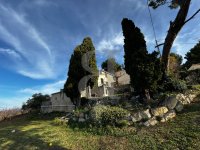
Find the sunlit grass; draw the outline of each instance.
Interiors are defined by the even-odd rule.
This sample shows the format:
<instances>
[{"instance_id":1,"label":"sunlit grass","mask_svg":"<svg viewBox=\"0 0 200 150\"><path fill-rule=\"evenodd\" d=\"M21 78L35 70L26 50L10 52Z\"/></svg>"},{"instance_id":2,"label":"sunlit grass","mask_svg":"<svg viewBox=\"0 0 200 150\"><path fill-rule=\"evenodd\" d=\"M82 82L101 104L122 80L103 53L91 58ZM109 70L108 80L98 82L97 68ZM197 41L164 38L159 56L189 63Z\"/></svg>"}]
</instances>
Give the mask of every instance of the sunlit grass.
<instances>
[{"instance_id":1,"label":"sunlit grass","mask_svg":"<svg viewBox=\"0 0 200 150\"><path fill-rule=\"evenodd\" d=\"M0 123L0 149L6 150L7 149L13 150L14 149L18 150L29 149L27 150L36 149L69 149L73 149L78 150L85 149L89 149L93 150L98 149L120 149L118 150L127 149L193 149L200 149L200 102L194 103L186 107L184 111L178 115L175 119L167 123L163 123L153 127L148 128L144 127L140 128L137 128L136 132L123 135L125 136L101 135L96 134L93 132L88 132L83 129L74 128L74 129L62 125L60 126L56 125L53 121L55 117L42 117L40 118L27 115L23 117L14 119L15 120ZM16 131L12 133L13 129Z\"/></svg>"}]
</instances>

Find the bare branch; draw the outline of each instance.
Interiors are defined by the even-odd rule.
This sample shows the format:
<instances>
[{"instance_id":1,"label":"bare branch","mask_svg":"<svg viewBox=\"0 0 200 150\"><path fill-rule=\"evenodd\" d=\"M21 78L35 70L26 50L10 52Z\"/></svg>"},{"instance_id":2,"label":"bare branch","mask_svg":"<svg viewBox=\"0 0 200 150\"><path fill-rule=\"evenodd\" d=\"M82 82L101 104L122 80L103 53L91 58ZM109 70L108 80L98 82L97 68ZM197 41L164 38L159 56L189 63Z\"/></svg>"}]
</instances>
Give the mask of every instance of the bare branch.
<instances>
[{"instance_id":1,"label":"bare branch","mask_svg":"<svg viewBox=\"0 0 200 150\"><path fill-rule=\"evenodd\" d=\"M165 44L163 43L156 45L155 48L159 47Z\"/></svg>"},{"instance_id":2,"label":"bare branch","mask_svg":"<svg viewBox=\"0 0 200 150\"><path fill-rule=\"evenodd\" d=\"M198 9L191 17L184 22L184 24L185 24L195 17L200 11L200 9Z\"/></svg>"}]
</instances>

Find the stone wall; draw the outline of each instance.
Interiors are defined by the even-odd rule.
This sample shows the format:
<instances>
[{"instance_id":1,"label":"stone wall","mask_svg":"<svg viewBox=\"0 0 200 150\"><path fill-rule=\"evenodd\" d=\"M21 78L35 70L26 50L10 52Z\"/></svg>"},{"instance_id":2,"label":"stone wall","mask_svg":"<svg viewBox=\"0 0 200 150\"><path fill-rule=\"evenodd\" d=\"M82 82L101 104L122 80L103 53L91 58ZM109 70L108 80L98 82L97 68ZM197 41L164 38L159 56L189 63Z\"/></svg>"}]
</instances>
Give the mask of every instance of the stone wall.
<instances>
[{"instance_id":1,"label":"stone wall","mask_svg":"<svg viewBox=\"0 0 200 150\"><path fill-rule=\"evenodd\" d=\"M157 124L160 122L162 123L167 121L177 116L175 114L180 112L184 109L184 105L187 105L195 101L197 96L197 92L196 94L191 91L184 94L180 94L182 93L172 96L170 96L163 101L158 107L154 108L147 109L142 111L140 111L131 115L130 114L129 120L131 120L133 122L141 122L139 123L145 126L152 126ZM143 120L146 120L144 123Z\"/></svg>"},{"instance_id":2,"label":"stone wall","mask_svg":"<svg viewBox=\"0 0 200 150\"><path fill-rule=\"evenodd\" d=\"M197 98L198 93L195 93L191 91L184 94L179 94L167 97L159 106L152 108L145 109L138 111L134 112L130 112L130 114L125 118L123 119L129 121L130 124L138 123L139 125L148 126L146 127L153 126L159 123L163 123L172 119L177 116L175 115L180 112L184 109L184 105L188 105L198 99ZM118 104L122 97L116 96L112 97L107 97L99 99L98 98L94 99L91 99L90 102L94 102L93 106L98 105L116 105ZM74 119L82 122L83 122L90 118L85 114L83 114L78 117L80 118Z\"/></svg>"}]
</instances>

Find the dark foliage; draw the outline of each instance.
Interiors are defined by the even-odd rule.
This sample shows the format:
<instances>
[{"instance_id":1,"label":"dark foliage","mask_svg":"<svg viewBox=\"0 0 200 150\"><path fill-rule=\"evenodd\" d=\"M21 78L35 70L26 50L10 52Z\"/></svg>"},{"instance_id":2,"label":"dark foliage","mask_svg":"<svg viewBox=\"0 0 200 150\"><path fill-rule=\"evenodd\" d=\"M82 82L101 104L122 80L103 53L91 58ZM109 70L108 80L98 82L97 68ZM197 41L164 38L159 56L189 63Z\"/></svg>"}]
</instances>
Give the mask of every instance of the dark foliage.
<instances>
[{"instance_id":1,"label":"dark foliage","mask_svg":"<svg viewBox=\"0 0 200 150\"><path fill-rule=\"evenodd\" d=\"M155 9L160 6L163 5L168 4L168 5L171 9L176 8L179 6L181 6L183 4L184 0L171 0L171 2L170 2L166 0L149 0L149 6L150 6Z\"/></svg>"},{"instance_id":2,"label":"dark foliage","mask_svg":"<svg viewBox=\"0 0 200 150\"><path fill-rule=\"evenodd\" d=\"M103 62L101 66L103 70L104 69L106 71L111 72L109 73L113 73L122 69L121 65L119 63L118 64L114 58L109 58Z\"/></svg>"},{"instance_id":3,"label":"dark foliage","mask_svg":"<svg viewBox=\"0 0 200 150\"><path fill-rule=\"evenodd\" d=\"M190 66L191 68L191 65L200 63L200 41L186 54L185 59L187 59L186 64L185 62L184 67L186 67L188 69Z\"/></svg>"},{"instance_id":4,"label":"dark foliage","mask_svg":"<svg viewBox=\"0 0 200 150\"><path fill-rule=\"evenodd\" d=\"M64 86L64 91L68 97L70 97L72 101L76 106L80 105L80 91L78 90L83 90L86 86L90 86L92 87L96 84L97 80L97 69L95 53L95 49L92 42L91 38L88 37L83 40L82 44L76 47L73 54L72 55L70 61L68 73L68 78ZM91 78L86 79L85 81L86 83L85 84L80 86L80 82L82 78L90 75L92 75ZM83 65L87 66L89 69L87 70L85 69Z\"/></svg>"},{"instance_id":5,"label":"dark foliage","mask_svg":"<svg viewBox=\"0 0 200 150\"><path fill-rule=\"evenodd\" d=\"M50 96L48 95L43 95L40 93L37 94L37 93L33 95L32 94L32 98L28 100L27 101L27 102L23 104L22 108L23 110L30 109L34 109L32 110L36 109L40 109L43 102L48 101L50 100Z\"/></svg>"},{"instance_id":6,"label":"dark foliage","mask_svg":"<svg viewBox=\"0 0 200 150\"><path fill-rule=\"evenodd\" d=\"M160 91L165 93L166 92L185 92L183 91L187 90L187 86L185 81L183 80L178 79L171 77L167 77L165 81L161 87L160 85Z\"/></svg>"},{"instance_id":7,"label":"dark foliage","mask_svg":"<svg viewBox=\"0 0 200 150\"><path fill-rule=\"evenodd\" d=\"M132 21L127 19L123 19L122 24L123 34L125 39L124 40L124 45L125 57L124 55L125 63L125 68L126 72L130 75L131 80L131 84L139 95L144 95L144 90L149 90L150 93L154 93L156 90L158 85L158 81L161 79L162 73L162 66L160 60L158 57L159 53L154 51L152 54L148 54L146 46L146 42L144 39L144 35L143 35L138 27L136 27Z\"/></svg>"}]
</instances>

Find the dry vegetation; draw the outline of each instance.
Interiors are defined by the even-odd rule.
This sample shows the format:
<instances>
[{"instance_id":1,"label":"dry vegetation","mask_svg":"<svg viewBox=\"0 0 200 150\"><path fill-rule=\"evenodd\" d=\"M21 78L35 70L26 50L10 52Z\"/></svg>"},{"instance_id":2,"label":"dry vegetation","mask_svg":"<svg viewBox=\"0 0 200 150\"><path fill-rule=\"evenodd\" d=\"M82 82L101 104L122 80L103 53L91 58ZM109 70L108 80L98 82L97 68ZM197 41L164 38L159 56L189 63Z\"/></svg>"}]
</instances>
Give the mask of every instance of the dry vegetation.
<instances>
[{"instance_id":1,"label":"dry vegetation","mask_svg":"<svg viewBox=\"0 0 200 150\"><path fill-rule=\"evenodd\" d=\"M24 114L25 112L24 113L21 109L17 108L12 108L14 109L6 109L0 110L0 121L2 121L8 119L10 120L14 117Z\"/></svg>"}]
</instances>

